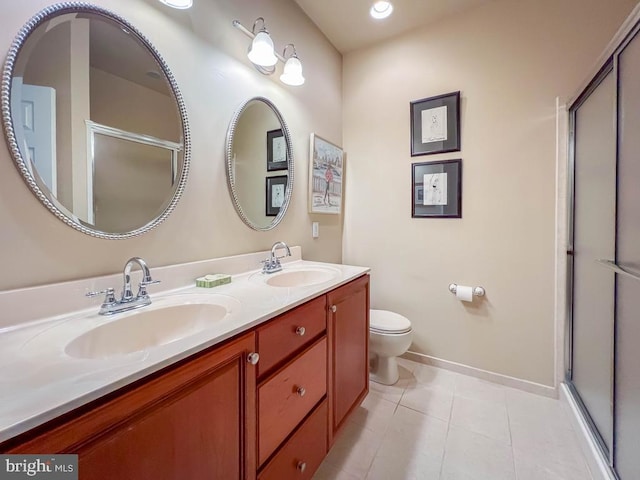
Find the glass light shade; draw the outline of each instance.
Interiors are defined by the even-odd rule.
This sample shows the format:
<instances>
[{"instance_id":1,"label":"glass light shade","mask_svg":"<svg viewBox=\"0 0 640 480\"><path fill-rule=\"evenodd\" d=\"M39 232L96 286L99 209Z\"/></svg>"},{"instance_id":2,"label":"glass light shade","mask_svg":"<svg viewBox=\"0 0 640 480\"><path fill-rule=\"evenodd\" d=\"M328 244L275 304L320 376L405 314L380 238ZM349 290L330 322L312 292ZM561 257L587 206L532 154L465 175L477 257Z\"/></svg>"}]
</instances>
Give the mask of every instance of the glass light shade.
<instances>
[{"instance_id":1,"label":"glass light shade","mask_svg":"<svg viewBox=\"0 0 640 480\"><path fill-rule=\"evenodd\" d=\"M382 19L387 17L391 14L393 10L393 6L390 2L384 1L378 1L373 4L370 10L370 14L373 18L378 19Z\"/></svg>"},{"instance_id":2,"label":"glass light shade","mask_svg":"<svg viewBox=\"0 0 640 480\"><path fill-rule=\"evenodd\" d=\"M256 65L267 67L274 66L278 60L274 52L274 44L269 34L263 30L258 33L253 40L251 48L248 54L249 60Z\"/></svg>"},{"instance_id":3,"label":"glass light shade","mask_svg":"<svg viewBox=\"0 0 640 480\"><path fill-rule=\"evenodd\" d=\"M284 83L288 85L295 86L299 86L304 84L305 80L302 74L302 65L298 58L292 55L286 62L283 70L283 74L280 76L280 80Z\"/></svg>"},{"instance_id":4,"label":"glass light shade","mask_svg":"<svg viewBox=\"0 0 640 480\"><path fill-rule=\"evenodd\" d=\"M186 9L190 8L193 4L193 0L158 0L162 3L173 8L180 9Z\"/></svg>"}]
</instances>

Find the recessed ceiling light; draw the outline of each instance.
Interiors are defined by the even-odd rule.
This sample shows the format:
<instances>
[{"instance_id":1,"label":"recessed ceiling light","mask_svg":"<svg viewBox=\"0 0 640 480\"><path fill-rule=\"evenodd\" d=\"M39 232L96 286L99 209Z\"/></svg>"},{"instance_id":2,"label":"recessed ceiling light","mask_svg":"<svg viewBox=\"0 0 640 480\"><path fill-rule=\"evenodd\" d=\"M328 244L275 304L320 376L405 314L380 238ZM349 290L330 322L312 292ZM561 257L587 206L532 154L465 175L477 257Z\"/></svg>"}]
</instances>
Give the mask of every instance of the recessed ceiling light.
<instances>
[{"instance_id":1,"label":"recessed ceiling light","mask_svg":"<svg viewBox=\"0 0 640 480\"><path fill-rule=\"evenodd\" d=\"M146 76L154 80L158 80L162 78L162 76L158 71L152 70L150 70L146 72Z\"/></svg>"},{"instance_id":2,"label":"recessed ceiling light","mask_svg":"<svg viewBox=\"0 0 640 480\"><path fill-rule=\"evenodd\" d=\"M393 10L393 6L390 2L386 1L378 1L373 4L370 10L370 14L373 18L378 19L382 19L387 17L391 14Z\"/></svg>"},{"instance_id":3,"label":"recessed ceiling light","mask_svg":"<svg viewBox=\"0 0 640 480\"><path fill-rule=\"evenodd\" d=\"M193 3L193 0L158 0L162 3L168 6L178 9L186 9L191 7Z\"/></svg>"}]
</instances>

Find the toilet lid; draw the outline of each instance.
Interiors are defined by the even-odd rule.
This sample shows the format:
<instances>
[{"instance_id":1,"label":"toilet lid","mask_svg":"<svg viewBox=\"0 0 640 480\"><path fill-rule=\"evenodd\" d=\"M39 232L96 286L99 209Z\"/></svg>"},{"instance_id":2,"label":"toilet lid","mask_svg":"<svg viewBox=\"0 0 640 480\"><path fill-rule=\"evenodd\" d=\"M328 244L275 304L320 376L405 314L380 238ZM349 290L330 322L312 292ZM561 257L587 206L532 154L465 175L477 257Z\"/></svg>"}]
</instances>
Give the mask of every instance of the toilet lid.
<instances>
[{"instance_id":1,"label":"toilet lid","mask_svg":"<svg viewBox=\"0 0 640 480\"><path fill-rule=\"evenodd\" d=\"M396 334L401 333L405 333L411 331L411 322L405 317L396 313L388 311L370 309L370 330L379 333L392 333Z\"/></svg>"}]
</instances>

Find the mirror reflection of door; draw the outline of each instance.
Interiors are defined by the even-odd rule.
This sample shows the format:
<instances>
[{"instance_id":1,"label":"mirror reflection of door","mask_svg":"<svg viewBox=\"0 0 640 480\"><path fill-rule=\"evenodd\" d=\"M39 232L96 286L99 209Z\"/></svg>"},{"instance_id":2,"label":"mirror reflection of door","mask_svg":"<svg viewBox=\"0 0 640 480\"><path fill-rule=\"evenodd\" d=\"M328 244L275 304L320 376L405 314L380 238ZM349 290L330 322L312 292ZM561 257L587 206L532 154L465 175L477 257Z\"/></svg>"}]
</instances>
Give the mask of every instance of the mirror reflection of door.
<instances>
[{"instance_id":1,"label":"mirror reflection of door","mask_svg":"<svg viewBox=\"0 0 640 480\"><path fill-rule=\"evenodd\" d=\"M89 138L88 169L93 172L90 196L92 202L90 209L93 224L102 231L114 231L114 229L133 229L144 224L162 212L169 200L165 193L172 189L176 180L177 160L181 145L149 137L134 135L116 129L108 128L91 122L88 124Z\"/></svg>"},{"instance_id":2,"label":"mirror reflection of door","mask_svg":"<svg viewBox=\"0 0 640 480\"><path fill-rule=\"evenodd\" d=\"M42 181L51 192L56 196L57 188L56 143L56 93L53 88L24 84L22 78L14 78L12 89L12 99L14 106L14 111L19 111L22 128L17 139L27 153L31 165L38 173Z\"/></svg>"},{"instance_id":3,"label":"mirror reflection of door","mask_svg":"<svg viewBox=\"0 0 640 480\"><path fill-rule=\"evenodd\" d=\"M94 226L103 231L113 231L117 229L133 230L161 213L167 201L166 192L173 187L173 172L172 151L163 148L151 146L105 136L98 136L95 146L93 196Z\"/></svg>"}]
</instances>

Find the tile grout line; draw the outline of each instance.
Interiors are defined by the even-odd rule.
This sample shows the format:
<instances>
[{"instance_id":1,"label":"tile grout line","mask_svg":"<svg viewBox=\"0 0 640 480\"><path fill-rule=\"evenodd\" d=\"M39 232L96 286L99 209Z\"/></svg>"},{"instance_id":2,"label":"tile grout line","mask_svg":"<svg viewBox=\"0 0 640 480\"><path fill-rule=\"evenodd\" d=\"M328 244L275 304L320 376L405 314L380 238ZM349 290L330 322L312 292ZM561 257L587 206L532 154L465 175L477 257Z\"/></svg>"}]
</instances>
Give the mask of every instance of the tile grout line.
<instances>
[{"instance_id":1,"label":"tile grout line","mask_svg":"<svg viewBox=\"0 0 640 480\"><path fill-rule=\"evenodd\" d=\"M445 458L447 453L447 448L448 440L451 428L451 421L453 409L457 392L457 381L454 381L453 395L450 412L449 413L449 419L447 422L447 431L445 436L444 447L442 457L440 463L440 468L439 472L438 479L441 480L442 478L444 467Z\"/></svg>"},{"instance_id":2,"label":"tile grout line","mask_svg":"<svg viewBox=\"0 0 640 480\"><path fill-rule=\"evenodd\" d=\"M377 457L383 442L381 442L377 447L371 461L368 466L362 480L366 480L368 477L372 467ZM397 410L400 405L400 400L395 404L395 406L393 412L392 419L395 414ZM401 399L404 394L406 387L405 387L402 394L399 398ZM381 396L381 400L388 401L383 398ZM391 402L389 403L393 403L395 402ZM388 429L388 424L387 427Z\"/></svg>"},{"instance_id":3,"label":"tile grout line","mask_svg":"<svg viewBox=\"0 0 640 480\"><path fill-rule=\"evenodd\" d=\"M442 479L443 471L444 467L444 463L447 451L447 445L450 431L451 427L451 411L450 414L449 420L447 423L447 431L445 436L444 447L442 457L440 463L440 468L438 478L440 480ZM455 400L455 393L454 393L454 397L452 401L452 405L451 410L453 409L453 403ZM455 386L454 388L454 392L455 392Z\"/></svg>"},{"instance_id":4,"label":"tile grout line","mask_svg":"<svg viewBox=\"0 0 640 480\"><path fill-rule=\"evenodd\" d=\"M512 456L512 460L514 472L514 476L515 480L518 480L519 474L518 476L518 471L516 465L516 459L515 461L516 456L511 425L511 417L508 398L507 392L505 389L504 393L505 405L506 409L510 443Z\"/></svg>"},{"instance_id":5,"label":"tile grout line","mask_svg":"<svg viewBox=\"0 0 640 480\"><path fill-rule=\"evenodd\" d=\"M384 439L377 447L370 464L369 465L365 474L363 480L366 480L369 476L370 471L371 473L371 469L379 453L381 448L384 441ZM393 417L397 411L398 407L400 406L400 402L398 401L395 406L394 409L393 414L390 420L391 421L393 421ZM389 425L387 425L387 430L389 427ZM404 391L403 389L403 393L404 395ZM383 436L384 438L384 433Z\"/></svg>"}]
</instances>

